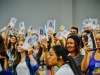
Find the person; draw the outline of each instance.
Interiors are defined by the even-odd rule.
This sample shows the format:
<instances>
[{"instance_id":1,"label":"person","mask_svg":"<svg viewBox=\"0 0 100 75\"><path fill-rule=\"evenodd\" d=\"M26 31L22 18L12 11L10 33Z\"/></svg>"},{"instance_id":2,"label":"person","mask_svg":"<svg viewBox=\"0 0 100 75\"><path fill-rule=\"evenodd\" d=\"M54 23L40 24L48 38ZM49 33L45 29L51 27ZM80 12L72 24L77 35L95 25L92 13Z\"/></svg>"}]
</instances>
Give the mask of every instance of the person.
<instances>
[{"instance_id":1,"label":"person","mask_svg":"<svg viewBox=\"0 0 100 75\"><path fill-rule=\"evenodd\" d=\"M40 29L40 40L47 38L46 37L42 29Z\"/></svg>"},{"instance_id":2,"label":"person","mask_svg":"<svg viewBox=\"0 0 100 75\"><path fill-rule=\"evenodd\" d=\"M81 75L81 72L79 68L76 64L72 57L67 55L70 53L68 51L64 46L60 45L55 45L51 47L49 52L48 59L48 64L51 66L58 66L59 68L59 70L53 75Z\"/></svg>"},{"instance_id":3,"label":"person","mask_svg":"<svg viewBox=\"0 0 100 75\"><path fill-rule=\"evenodd\" d=\"M85 39L84 36L91 33L92 32L88 30L84 30L86 31L83 31L80 38L81 42L81 52L84 56L85 54L84 47L85 43ZM90 47L89 46L89 48L90 48Z\"/></svg>"},{"instance_id":4,"label":"person","mask_svg":"<svg viewBox=\"0 0 100 75\"><path fill-rule=\"evenodd\" d=\"M81 67L82 72L85 74L88 72L88 75L100 75L100 57L99 59L100 55L100 32L98 32L95 37L97 45L97 50L91 51L92 50L87 48L89 47L85 44L85 49L84 47L85 53L85 55L82 62ZM90 50L90 51L89 52L89 50Z\"/></svg>"},{"instance_id":5,"label":"person","mask_svg":"<svg viewBox=\"0 0 100 75\"><path fill-rule=\"evenodd\" d=\"M6 53L7 51L6 45L4 43L4 39L0 34L0 60L1 70L7 70L7 63L8 57Z\"/></svg>"},{"instance_id":6,"label":"person","mask_svg":"<svg viewBox=\"0 0 100 75\"><path fill-rule=\"evenodd\" d=\"M8 58L9 56L8 63L8 68L7 69L11 71L12 71L12 67L14 59L15 52L16 50L15 46L17 41L17 37L13 35L14 36L11 36L7 49L8 49L7 52Z\"/></svg>"},{"instance_id":7,"label":"person","mask_svg":"<svg viewBox=\"0 0 100 75\"><path fill-rule=\"evenodd\" d=\"M37 74L42 75L51 75L51 68L48 64L48 52L50 48L50 41L48 41L45 39L43 39L41 43L40 44L40 45L37 56L39 68L38 69ZM45 51L45 49L48 49L48 51Z\"/></svg>"},{"instance_id":8,"label":"person","mask_svg":"<svg viewBox=\"0 0 100 75\"><path fill-rule=\"evenodd\" d=\"M36 57L33 56L33 51L32 53L33 50L31 46L29 46L27 51L22 48L23 42L24 44L25 39L21 39L18 41L17 48L15 58L13 65L13 73L16 75L35 75L36 70L37 72L38 66L37 62L36 59L37 61Z\"/></svg>"},{"instance_id":9,"label":"person","mask_svg":"<svg viewBox=\"0 0 100 75\"><path fill-rule=\"evenodd\" d=\"M71 27L70 32L75 34L78 35L78 28L76 27Z\"/></svg>"},{"instance_id":10,"label":"person","mask_svg":"<svg viewBox=\"0 0 100 75\"><path fill-rule=\"evenodd\" d=\"M51 23L50 21L49 26L47 29L47 33L51 33L50 34L54 33L54 30L52 26L52 21Z\"/></svg>"},{"instance_id":11,"label":"person","mask_svg":"<svg viewBox=\"0 0 100 75\"><path fill-rule=\"evenodd\" d=\"M84 56L84 54L83 56L80 52L80 38L76 35L72 34L74 35L70 35L67 39L66 42L66 46L67 50L71 53L68 55L72 56L75 61L79 67L81 67L81 63Z\"/></svg>"}]
</instances>

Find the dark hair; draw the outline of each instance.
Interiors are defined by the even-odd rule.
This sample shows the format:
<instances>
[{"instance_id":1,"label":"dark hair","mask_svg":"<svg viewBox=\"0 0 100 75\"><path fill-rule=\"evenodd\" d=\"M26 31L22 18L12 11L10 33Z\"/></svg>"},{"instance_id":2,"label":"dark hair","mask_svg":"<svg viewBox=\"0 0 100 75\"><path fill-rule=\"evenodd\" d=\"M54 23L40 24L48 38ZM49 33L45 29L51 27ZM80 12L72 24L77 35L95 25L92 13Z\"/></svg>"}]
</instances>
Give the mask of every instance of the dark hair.
<instances>
[{"instance_id":1,"label":"dark hair","mask_svg":"<svg viewBox=\"0 0 100 75\"><path fill-rule=\"evenodd\" d=\"M43 31L44 30L40 29L40 34L41 36L41 31L43 35Z\"/></svg>"},{"instance_id":2,"label":"dark hair","mask_svg":"<svg viewBox=\"0 0 100 75\"><path fill-rule=\"evenodd\" d=\"M54 38L55 37L57 33L53 33Z\"/></svg>"},{"instance_id":3,"label":"dark hair","mask_svg":"<svg viewBox=\"0 0 100 75\"><path fill-rule=\"evenodd\" d=\"M76 35L72 34L74 35L71 35L68 37L67 38L66 42L68 39L71 38L74 40L75 48L75 54L78 55L76 54L80 53L80 38ZM66 43L66 47L67 45L67 41Z\"/></svg>"},{"instance_id":4,"label":"dark hair","mask_svg":"<svg viewBox=\"0 0 100 75\"><path fill-rule=\"evenodd\" d=\"M87 33L88 34L92 32L88 30L84 30L86 31L83 31L80 38L81 42L81 46L83 49L84 45L82 39L82 37L83 33Z\"/></svg>"},{"instance_id":5,"label":"dark hair","mask_svg":"<svg viewBox=\"0 0 100 75\"><path fill-rule=\"evenodd\" d=\"M76 27L71 27L71 29L75 29L77 32L78 34L78 28Z\"/></svg>"},{"instance_id":6,"label":"dark hair","mask_svg":"<svg viewBox=\"0 0 100 75\"><path fill-rule=\"evenodd\" d=\"M65 63L69 64L69 65L74 73L76 75L81 75L81 71L79 67L77 65L73 58L70 56L68 56L69 52L68 51L64 46L60 45L56 45L51 47L54 51L56 53L57 57L62 56L62 58L65 62Z\"/></svg>"},{"instance_id":7,"label":"dark hair","mask_svg":"<svg viewBox=\"0 0 100 75\"><path fill-rule=\"evenodd\" d=\"M75 35L77 34L74 33L69 33L68 36Z\"/></svg>"},{"instance_id":8,"label":"dark hair","mask_svg":"<svg viewBox=\"0 0 100 75\"><path fill-rule=\"evenodd\" d=\"M13 45L13 48L11 54L15 54L15 45L17 41L17 37L13 35L14 36L9 36L12 37L10 38L15 37L16 41ZM11 41L9 41L8 48L8 50L11 49Z\"/></svg>"},{"instance_id":9,"label":"dark hair","mask_svg":"<svg viewBox=\"0 0 100 75\"><path fill-rule=\"evenodd\" d=\"M51 25L52 27L52 23L50 21L49 26Z\"/></svg>"},{"instance_id":10,"label":"dark hair","mask_svg":"<svg viewBox=\"0 0 100 75\"><path fill-rule=\"evenodd\" d=\"M2 36L1 34L0 36L0 52L4 52L6 55L6 47L4 43L4 39L5 40Z\"/></svg>"}]
</instances>

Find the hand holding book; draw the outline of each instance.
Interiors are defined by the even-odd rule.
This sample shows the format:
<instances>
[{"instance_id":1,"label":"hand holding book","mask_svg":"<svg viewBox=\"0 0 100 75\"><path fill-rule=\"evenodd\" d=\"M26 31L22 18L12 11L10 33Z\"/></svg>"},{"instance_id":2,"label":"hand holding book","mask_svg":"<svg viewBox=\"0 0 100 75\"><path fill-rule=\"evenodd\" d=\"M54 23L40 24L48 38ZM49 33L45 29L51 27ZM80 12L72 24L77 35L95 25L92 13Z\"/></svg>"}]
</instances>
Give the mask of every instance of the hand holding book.
<instances>
[{"instance_id":1,"label":"hand holding book","mask_svg":"<svg viewBox=\"0 0 100 75\"><path fill-rule=\"evenodd\" d=\"M42 39L41 41L41 45L42 45L44 49L49 47L48 46L48 45L46 37L45 39Z\"/></svg>"}]
</instances>

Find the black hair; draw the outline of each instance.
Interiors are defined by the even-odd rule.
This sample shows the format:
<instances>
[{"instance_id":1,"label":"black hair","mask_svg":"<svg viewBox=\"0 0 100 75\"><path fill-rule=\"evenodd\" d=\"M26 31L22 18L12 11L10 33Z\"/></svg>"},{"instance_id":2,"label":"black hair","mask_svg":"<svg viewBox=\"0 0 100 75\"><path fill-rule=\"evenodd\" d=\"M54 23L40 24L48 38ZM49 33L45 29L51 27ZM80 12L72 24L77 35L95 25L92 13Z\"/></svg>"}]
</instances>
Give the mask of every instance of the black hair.
<instances>
[{"instance_id":1,"label":"black hair","mask_svg":"<svg viewBox=\"0 0 100 75\"><path fill-rule=\"evenodd\" d=\"M75 29L77 32L78 34L78 28L76 27L71 27L71 29Z\"/></svg>"},{"instance_id":2,"label":"black hair","mask_svg":"<svg viewBox=\"0 0 100 75\"><path fill-rule=\"evenodd\" d=\"M87 33L88 34L92 32L88 30L84 30L86 31L83 31L80 38L81 42L81 46L83 49L84 45L82 41L82 35L83 33Z\"/></svg>"},{"instance_id":3,"label":"black hair","mask_svg":"<svg viewBox=\"0 0 100 75\"><path fill-rule=\"evenodd\" d=\"M1 34L0 37L0 52L4 52L6 55L6 47L4 42L5 40L2 36Z\"/></svg>"},{"instance_id":4,"label":"black hair","mask_svg":"<svg viewBox=\"0 0 100 75\"><path fill-rule=\"evenodd\" d=\"M16 41L13 45L13 48L11 53L12 55L15 54L15 48L16 50L15 45L17 41L17 37L13 35L14 36L10 36L10 40L12 37L15 37ZM8 48L9 51L11 48L11 41L9 41Z\"/></svg>"},{"instance_id":5,"label":"black hair","mask_svg":"<svg viewBox=\"0 0 100 75\"><path fill-rule=\"evenodd\" d=\"M51 47L54 51L56 53L57 57L62 56L62 58L68 65L69 63L69 65L74 73L76 75L81 75L81 70L77 65L73 58L70 56L68 56L69 52L68 51L64 46L60 45L55 45Z\"/></svg>"},{"instance_id":6,"label":"black hair","mask_svg":"<svg viewBox=\"0 0 100 75\"><path fill-rule=\"evenodd\" d=\"M40 35L41 35L44 34L42 29L40 29ZM42 34L41 33L42 31Z\"/></svg>"},{"instance_id":7,"label":"black hair","mask_svg":"<svg viewBox=\"0 0 100 75\"><path fill-rule=\"evenodd\" d=\"M78 55L80 52L80 39L77 35L73 34L69 36L68 36L66 40L66 49L67 47L67 40L70 38L74 40L75 47L75 51L74 49L76 55Z\"/></svg>"}]
</instances>

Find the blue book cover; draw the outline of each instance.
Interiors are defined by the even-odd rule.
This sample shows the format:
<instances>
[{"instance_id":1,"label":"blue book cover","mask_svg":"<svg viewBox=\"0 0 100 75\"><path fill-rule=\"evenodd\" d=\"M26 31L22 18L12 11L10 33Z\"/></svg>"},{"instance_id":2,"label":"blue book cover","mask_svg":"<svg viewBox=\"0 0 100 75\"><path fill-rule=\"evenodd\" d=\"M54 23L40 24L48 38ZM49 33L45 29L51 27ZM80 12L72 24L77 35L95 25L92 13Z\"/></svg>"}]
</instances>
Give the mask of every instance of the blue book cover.
<instances>
[{"instance_id":1,"label":"blue book cover","mask_svg":"<svg viewBox=\"0 0 100 75\"><path fill-rule=\"evenodd\" d=\"M42 39L47 39L48 40L47 30L46 29L46 25L43 25L37 28L37 33L39 37L39 38L40 43Z\"/></svg>"},{"instance_id":2,"label":"blue book cover","mask_svg":"<svg viewBox=\"0 0 100 75\"><path fill-rule=\"evenodd\" d=\"M24 43L22 47L23 49L27 50L29 45L32 47L33 47L34 43L37 42L38 42L38 40L35 35L27 35L27 36Z\"/></svg>"}]
</instances>

